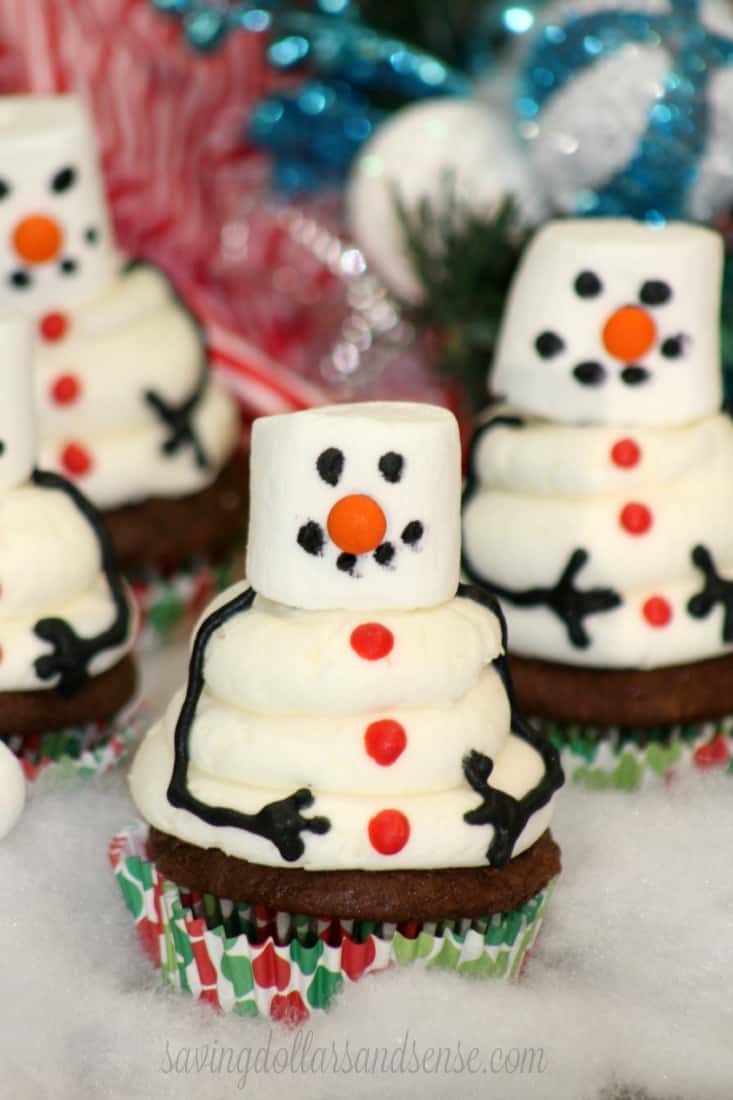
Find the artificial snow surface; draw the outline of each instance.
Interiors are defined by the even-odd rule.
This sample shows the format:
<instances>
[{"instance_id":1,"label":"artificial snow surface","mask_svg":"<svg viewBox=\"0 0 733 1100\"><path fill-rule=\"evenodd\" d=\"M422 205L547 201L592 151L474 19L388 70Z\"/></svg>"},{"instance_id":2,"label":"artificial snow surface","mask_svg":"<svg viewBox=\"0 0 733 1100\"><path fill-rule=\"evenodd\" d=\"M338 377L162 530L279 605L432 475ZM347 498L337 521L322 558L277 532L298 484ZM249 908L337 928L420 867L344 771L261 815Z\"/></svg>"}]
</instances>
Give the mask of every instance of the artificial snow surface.
<instances>
[{"instance_id":1,"label":"artificial snow surface","mask_svg":"<svg viewBox=\"0 0 733 1100\"><path fill-rule=\"evenodd\" d=\"M125 789L124 766L109 776L36 790L14 832L0 844L1 1013L0 1020L0 1096L22 1100L108 1098L219 1098L242 1095L256 1098L407 1097L480 1097L484 1100L590 1100L618 1095L670 1100L731 1100L733 1087L733 777L695 774L666 789L635 795L565 789L554 828L566 865L525 976L517 987L410 969L369 977L347 989L329 1015L316 1017L297 1033L266 1021L216 1016L210 1008L165 987L144 957L107 860L108 840L136 816ZM181 648L147 658L148 697L159 706L184 674L185 654ZM460 1041L464 1061L474 1046L473 1071L459 1073L431 1072L429 1047L452 1048ZM396 1072L368 1073L383 1047ZM531 1074L500 1070L503 1056L511 1069L523 1048ZM331 1057L346 1058L346 1043L354 1068L349 1074L333 1072ZM428 1071L415 1072L414 1056L427 1060Z\"/></svg>"}]
</instances>

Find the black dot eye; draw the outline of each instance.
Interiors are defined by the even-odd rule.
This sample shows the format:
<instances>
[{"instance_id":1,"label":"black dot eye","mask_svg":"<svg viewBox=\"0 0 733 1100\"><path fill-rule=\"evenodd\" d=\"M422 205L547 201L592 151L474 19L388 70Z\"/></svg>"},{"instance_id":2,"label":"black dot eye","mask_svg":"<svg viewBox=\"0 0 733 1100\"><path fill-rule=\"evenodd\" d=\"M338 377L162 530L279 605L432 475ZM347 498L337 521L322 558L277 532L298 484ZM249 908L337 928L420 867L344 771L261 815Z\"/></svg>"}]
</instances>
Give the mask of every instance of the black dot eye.
<instances>
[{"instance_id":1,"label":"black dot eye","mask_svg":"<svg viewBox=\"0 0 733 1100\"><path fill-rule=\"evenodd\" d=\"M553 357L560 353L565 348L565 344L561 337L552 331L544 331L537 336L535 343L535 348L540 357L544 359L548 359Z\"/></svg>"},{"instance_id":2,"label":"black dot eye","mask_svg":"<svg viewBox=\"0 0 733 1100\"><path fill-rule=\"evenodd\" d=\"M378 463L378 468L387 482L394 483L399 482L402 476L404 464L404 460L403 456L395 452L390 451L381 456Z\"/></svg>"},{"instance_id":3,"label":"black dot eye","mask_svg":"<svg viewBox=\"0 0 733 1100\"><path fill-rule=\"evenodd\" d=\"M666 358L674 359L683 355L685 348L685 337L681 335L666 338L661 345L660 350L662 355Z\"/></svg>"},{"instance_id":4,"label":"black dot eye","mask_svg":"<svg viewBox=\"0 0 733 1100\"><path fill-rule=\"evenodd\" d=\"M603 288L601 281L597 275L591 271L582 271L575 279L574 287L578 296L582 298L592 298L597 296L602 292Z\"/></svg>"},{"instance_id":5,"label":"black dot eye","mask_svg":"<svg viewBox=\"0 0 733 1100\"><path fill-rule=\"evenodd\" d=\"M92 226L87 228L84 232L84 238L87 243L92 245L97 243L99 239L99 232L97 228Z\"/></svg>"},{"instance_id":6,"label":"black dot eye","mask_svg":"<svg viewBox=\"0 0 733 1100\"><path fill-rule=\"evenodd\" d=\"M0 178L0 200L6 198L11 192L11 187L9 183L4 179Z\"/></svg>"},{"instance_id":7,"label":"black dot eye","mask_svg":"<svg viewBox=\"0 0 733 1100\"><path fill-rule=\"evenodd\" d=\"M337 448L331 447L323 451L319 456L316 463L317 470L319 475L323 481L332 486L336 486L342 474L344 466L344 456L342 451Z\"/></svg>"},{"instance_id":8,"label":"black dot eye","mask_svg":"<svg viewBox=\"0 0 733 1100\"><path fill-rule=\"evenodd\" d=\"M57 172L52 178L50 186L51 190L56 193L64 193L70 189L75 184L77 177L77 172L75 168L71 166L66 166Z\"/></svg>"},{"instance_id":9,"label":"black dot eye","mask_svg":"<svg viewBox=\"0 0 733 1100\"><path fill-rule=\"evenodd\" d=\"M663 305L670 301L672 297L672 291L670 287L666 282L659 280L650 280L643 283L640 290L639 295L640 301L647 306L658 306Z\"/></svg>"}]
</instances>

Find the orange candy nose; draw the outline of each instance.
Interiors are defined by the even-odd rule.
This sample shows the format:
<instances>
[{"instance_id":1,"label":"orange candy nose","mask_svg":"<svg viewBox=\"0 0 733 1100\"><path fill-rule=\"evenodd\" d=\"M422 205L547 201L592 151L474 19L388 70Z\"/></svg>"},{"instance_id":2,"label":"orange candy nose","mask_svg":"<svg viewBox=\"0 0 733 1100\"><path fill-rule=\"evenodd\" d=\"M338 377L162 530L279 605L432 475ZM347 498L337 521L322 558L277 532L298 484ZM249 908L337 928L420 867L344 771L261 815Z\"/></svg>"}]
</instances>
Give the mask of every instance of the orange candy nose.
<instances>
[{"instance_id":1,"label":"orange candy nose","mask_svg":"<svg viewBox=\"0 0 733 1100\"><path fill-rule=\"evenodd\" d=\"M644 309L636 306L627 306L617 310L607 321L603 330L602 338L605 348L611 355L625 363L631 363L645 356L655 343L657 332L654 320Z\"/></svg>"},{"instance_id":2,"label":"orange candy nose","mask_svg":"<svg viewBox=\"0 0 733 1100\"><path fill-rule=\"evenodd\" d=\"M13 234L13 246L20 257L29 263L38 264L51 260L59 253L62 243L62 232L59 226L54 220L42 215L36 215L24 218L16 227Z\"/></svg>"},{"instance_id":3,"label":"orange candy nose","mask_svg":"<svg viewBox=\"0 0 733 1100\"><path fill-rule=\"evenodd\" d=\"M339 500L332 508L329 514L327 524L329 536L342 551L356 555L369 552L381 544L386 530L386 518L381 508L372 498L365 495L350 495Z\"/></svg>"}]
</instances>

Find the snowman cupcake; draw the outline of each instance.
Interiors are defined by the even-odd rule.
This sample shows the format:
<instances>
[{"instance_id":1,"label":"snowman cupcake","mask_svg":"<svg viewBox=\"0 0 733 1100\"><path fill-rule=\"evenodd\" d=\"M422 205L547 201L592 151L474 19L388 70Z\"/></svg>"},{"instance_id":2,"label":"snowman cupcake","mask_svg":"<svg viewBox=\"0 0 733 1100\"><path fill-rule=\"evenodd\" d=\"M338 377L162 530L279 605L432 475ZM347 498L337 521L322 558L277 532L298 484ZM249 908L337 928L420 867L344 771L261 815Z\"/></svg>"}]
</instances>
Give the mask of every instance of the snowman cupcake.
<instances>
[{"instance_id":1,"label":"snowman cupcake","mask_svg":"<svg viewBox=\"0 0 733 1100\"><path fill-rule=\"evenodd\" d=\"M488 411L472 442L463 511L463 566L468 577L499 595L508 622L514 675L520 704L563 744L575 778L597 786L634 787L655 776L669 776L687 760L701 767L729 764L733 741L733 529L728 518L733 504L733 424L722 406L719 317L723 246L717 233L680 223L656 229L623 220L554 222L539 232L527 250L510 293L490 384L501 400Z\"/></svg>"},{"instance_id":2,"label":"snowman cupcake","mask_svg":"<svg viewBox=\"0 0 733 1100\"><path fill-rule=\"evenodd\" d=\"M537 931L550 884L559 870L559 853L547 830L562 777L555 749L523 720L513 701L501 613L489 594L458 583L460 452L457 424L448 411L425 405L375 403L325 408L254 422L247 580L218 598L195 631L188 681L147 736L130 772L132 796L149 826L116 838L112 860L142 932L168 979L234 1011L298 1016L326 1005L343 980L397 962L421 961L466 973L515 975Z\"/></svg>"},{"instance_id":3,"label":"snowman cupcake","mask_svg":"<svg viewBox=\"0 0 733 1100\"><path fill-rule=\"evenodd\" d=\"M97 512L79 490L56 473L35 469L37 433L33 389L31 324L21 318L0 318L0 599L0 739L19 756L29 779L51 761L73 770L94 771L115 761L134 732L135 668L130 654L136 624L128 590L115 568L112 545ZM15 784L4 753L1 787Z\"/></svg>"},{"instance_id":4,"label":"snowman cupcake","mask_svg":"<svg viewBox=\"0 0 733 1100\"><path fill-rule=\"evenodd\" d=\"M164 276L150 265L131 261L116 250L96 159L93 134L81 102L74 96L2 97L0 103L0 308L24 313L35 322L36 397L40 418L42 466L74 481L104 514L120 563L134 582L150 626L164 629L219 565L226 562L241 533L246 486L238 443L238 419L233 403L209 377L202 331Z\"/></svg>"}]
</instances>

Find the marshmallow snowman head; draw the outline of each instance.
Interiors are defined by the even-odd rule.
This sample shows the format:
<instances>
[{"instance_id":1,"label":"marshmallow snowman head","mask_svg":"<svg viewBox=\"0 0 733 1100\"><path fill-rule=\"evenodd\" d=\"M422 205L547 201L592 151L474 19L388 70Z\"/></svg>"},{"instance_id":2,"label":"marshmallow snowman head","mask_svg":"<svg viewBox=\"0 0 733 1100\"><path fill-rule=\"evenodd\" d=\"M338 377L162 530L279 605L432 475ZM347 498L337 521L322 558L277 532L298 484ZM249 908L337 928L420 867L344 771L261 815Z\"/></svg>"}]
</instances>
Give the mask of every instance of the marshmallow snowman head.
<instances>
[{"instance_id":1,"label":"marshmallow snowman head","mask_svg":"<svg viewBox=\"0 0 733 1100\"><path fill-rule=\"evenodd\" d=\"M26 96L0 97L0 309L20 311L35 318L52 309L72 306L95 295L115 271L116 259L91 124L80 98L71 95L42 97Z\"/></svg>"},{"instance_id":2,"label":"marshmallow snowman head","mask_svg":"<svg viewBox=\"0 0 733 1100\"><path fill-rule=\"evenodd\" d=\"M37 460L37 441L33 365L33 332L31 322L15 315L11 317L0 315L0 491L23 484L29 479Z\"/></svg>"},{"instance_id":3,"label":"marshmallow snowman head","mask_svg":"<svg viewBox=\"0 0 733 1100\"><path fill-rule=\"evenodd\" d=\"M680 223L657 228L626 220L587 219L551 222L537 233L523 256L508 298L490 381L492 391L522 411L557 421L617 425L670 425L687 422L718 411L723 400L718 332L724 243L718 234L708 229Z\"/></svg>"},{"instance_id":4,"label":"marshmallow snowman head","mask_svg":"<svg viewBox=\"0 0 733 1100\"><path fill-rule=\"evenodd\" d=\"M378 402L320 408L257 419L253 426L251 456L251 503L246 576L255 590L273 600L301 609L411 609L436 605L454 597L459 579L461 462L458 423L449 411L431 405L394 402Z\"/></svg>"}]
</instances>

